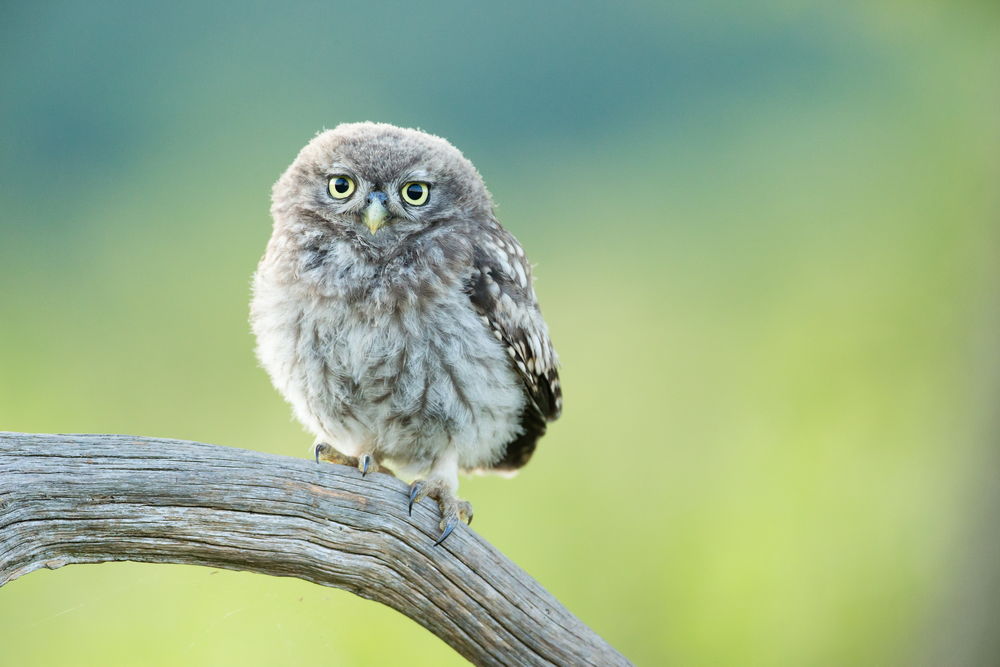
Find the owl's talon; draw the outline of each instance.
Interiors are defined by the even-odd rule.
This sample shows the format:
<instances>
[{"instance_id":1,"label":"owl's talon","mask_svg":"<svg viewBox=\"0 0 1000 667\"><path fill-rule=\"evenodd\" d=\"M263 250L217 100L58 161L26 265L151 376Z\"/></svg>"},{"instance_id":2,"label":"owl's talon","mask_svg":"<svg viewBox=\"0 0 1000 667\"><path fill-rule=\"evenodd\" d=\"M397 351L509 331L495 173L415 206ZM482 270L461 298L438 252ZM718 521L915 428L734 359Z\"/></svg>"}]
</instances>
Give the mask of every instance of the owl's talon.
<instances>
[{"instance_id":1,"label":"owl's talon","mask_svg":"<svg viewBox=\"0 0 1000 667\"><path fill-rule=\"evenodd\" d=\"M471 503L456 498L451 488L447 483L432 478L428 480L416 480L410 485L409 496L409 513L412 517L413 506L425 497L431 497L437 501L441 512L441 520L438 527L442 532L435 542L434 546L440 545L455 529L460 522L470 523L473 515Z\"/></svg>"},{"instance_id":2,"label":"owl's talon","mask_svg":"<svg viewBox=\"0 0 1000 667\"><path fill-rule=\"evenodd\" d=\"M367 473L372 464L373 459L371 455L367 454L362 454L358 459L358 467L364 477Z\"/></svg>"},{"instance_id":3,"label":"owl's talon","mask_svg":"<svg viewBox=\"0 0 1000 667\"><path fill-rule=\"evenodd\" d=\"M443 532L433 546L438 546L450 535L460 522L464 522L468 525L471 524L473 514L471 504L466 501L457 500L454 496L446 495L439 500L442 513L442 519L439 525Z\"/></svg>"},{"instance_id":4,"label":"owl's talon","mask_svg":"<svg viewBox=\"0 0 1000 667\"><path fill-rule=\"evenodd\" d=\"M321 456L323 460L337 462L338 459L342 457L334 448L327 444L322 442L314 444L314 454L316 463L320 463Z\"/></svg>"},{"instance_id":5,"label":"owl's talon","mask_svg":"<svg viewBox=\"0 0 1000 667\"><path fill-rule=\"evenodd\" d=\"M425 485L419 479L411 484L409 494L409 500L408 513L411 517L414 504L426 496Z\"/></svg>"},{"instance_id":6,"label":"owl's talon","mask_svg":"<svg viewBox=\"0 0 1000 667\"><path fill-rule=\"evenodd\" d=\"M453 531L459 522L457 518L453 518L448 520L441 535L433 544L433 546L437 546L441 544Z\"/></svg>"}]
</instances>

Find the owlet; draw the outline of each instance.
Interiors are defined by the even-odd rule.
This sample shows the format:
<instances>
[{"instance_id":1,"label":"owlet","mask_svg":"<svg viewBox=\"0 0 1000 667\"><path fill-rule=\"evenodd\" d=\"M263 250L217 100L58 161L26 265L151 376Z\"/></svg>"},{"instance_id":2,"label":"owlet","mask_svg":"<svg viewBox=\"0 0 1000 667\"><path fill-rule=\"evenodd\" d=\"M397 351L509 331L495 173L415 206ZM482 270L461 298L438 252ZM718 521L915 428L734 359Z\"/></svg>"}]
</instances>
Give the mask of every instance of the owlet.
<instances>
[{"instance_id":1,"label":"owlet","mask_svg":"<svg viewBox=\"0 0 1000 667\"><path fill-rule=\"evenodd\" d=\"M546 425L561 413L561 397L556 356L532 286L531 268L518 241L498 223L490 195L476 167L445 139L387 124L353 123L318 134L300 153L274 186L272 196L273 234L254 277L251 316L259 360L306 429L316 436L315 458L358 467L363 475L370 471L390 472L386 464L411 477L409 505L428 496L438 502L442 516L438 544L473 513L470 504L457 498L458 471L514 471L528 462Z\"/></svg>"}]
</instances>

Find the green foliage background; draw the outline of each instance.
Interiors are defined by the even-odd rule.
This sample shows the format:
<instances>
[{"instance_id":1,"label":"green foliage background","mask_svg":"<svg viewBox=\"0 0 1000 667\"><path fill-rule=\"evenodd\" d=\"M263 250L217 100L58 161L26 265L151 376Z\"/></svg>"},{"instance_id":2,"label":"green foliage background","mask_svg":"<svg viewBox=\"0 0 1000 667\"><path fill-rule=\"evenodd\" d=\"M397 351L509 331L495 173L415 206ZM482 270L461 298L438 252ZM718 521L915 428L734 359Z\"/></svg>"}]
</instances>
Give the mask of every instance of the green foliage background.
<instances>
[{"instance_id":1,"label":"green foliage background","mask_svg":"<svg viewBox=\"0 0 1000 667\"><path fill-rule=\"evenodd\" d=\"M503 219L537 263L537 288L563 362L567 409L524 472L514 480L467 478L461 491L476 507L476 528L637 664L771 665L985 664L997 659L1000 544L997 538L998 227L1000 167L1000 12L994 2L562 2L259 3L4 2L0 14L0 429L47 432L116 432L178 437L305 457L309 443L253 358L247 322L248 281L269 234L268 188L313 133L342 121L372 119L419 127L451 139L482 170ZM0 590L0 662L11 665L456 664L461 659L414 623L375 603L297 581L176 566L108 564L33 573Z\"/></svg>"}]
</instances>

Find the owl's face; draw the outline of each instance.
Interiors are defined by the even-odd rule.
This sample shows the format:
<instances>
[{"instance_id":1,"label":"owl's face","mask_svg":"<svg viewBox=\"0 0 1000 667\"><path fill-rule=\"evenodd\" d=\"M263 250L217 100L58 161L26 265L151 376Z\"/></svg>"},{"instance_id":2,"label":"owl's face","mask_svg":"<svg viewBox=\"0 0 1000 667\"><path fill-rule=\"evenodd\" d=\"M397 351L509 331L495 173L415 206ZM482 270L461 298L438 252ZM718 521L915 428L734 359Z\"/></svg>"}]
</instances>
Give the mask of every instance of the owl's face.
<instances>
[{"instance_id":1,"label":"owl's face","mask_svg":"<svg viewBox=\"0 0 1000 667\"><path fill-rule=\"evenodd\" d=\"M390 246L400 242L411 234L435 225L491 216L492 202L480 176L471 163L446 140L418 131L371 123L342 124L320 134L309 143L275 185L272 210L277 226L291 220L297 225L334 226L351 238L372 246Z\"/></svg>"}]
</instances>

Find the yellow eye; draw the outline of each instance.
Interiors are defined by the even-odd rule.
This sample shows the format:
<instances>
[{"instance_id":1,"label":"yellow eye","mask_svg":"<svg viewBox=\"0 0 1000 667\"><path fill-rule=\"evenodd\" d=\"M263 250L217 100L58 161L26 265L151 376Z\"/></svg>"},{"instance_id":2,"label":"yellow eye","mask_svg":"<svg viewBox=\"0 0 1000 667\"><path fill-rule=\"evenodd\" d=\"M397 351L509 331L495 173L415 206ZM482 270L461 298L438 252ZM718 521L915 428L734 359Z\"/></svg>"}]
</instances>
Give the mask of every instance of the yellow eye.
<instances>
[{"instance_id":1,"label":"yellow eye","mask_svg":"<svg viewBox=\"0 0 1000 667\"><path fill-rule=\"evenodd\" d=\"M331 178L328 184L330 195L336 199L344 199L350 196L355 190L355 184L353 180L345 176L336 176Z\"/></svg>"},{"instance_id":2,"label":"yellow eye","mask_svg":"<svg viewBox=\"0 0 1000 667\"><path fill-rule=\"evenodd\" d=\"M401 192L402 199L407 203L414 206L419 206L425 204L429 198L430 186L428 183L420 182L408 182L402 187Z\"/></svg>"}]
</instances>

